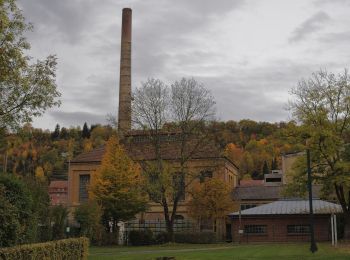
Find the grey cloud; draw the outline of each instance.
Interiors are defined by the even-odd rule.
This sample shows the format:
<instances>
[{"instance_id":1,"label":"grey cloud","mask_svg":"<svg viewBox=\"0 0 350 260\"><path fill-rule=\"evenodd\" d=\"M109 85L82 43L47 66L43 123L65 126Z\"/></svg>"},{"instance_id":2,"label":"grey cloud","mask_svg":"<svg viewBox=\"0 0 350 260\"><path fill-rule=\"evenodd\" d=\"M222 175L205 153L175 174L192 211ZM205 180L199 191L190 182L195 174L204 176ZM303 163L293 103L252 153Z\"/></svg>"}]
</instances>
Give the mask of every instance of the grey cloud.
<instances>
[{"instance_id":1,"label":"grey cloud","mask_svg":"<svg viewBox=\"0 0 350 260\"><path fill-rule=\"evenodd\" d=\"M300 41L306 38L311 34L315 32L320 30L325 23L330 20L330 18L328 14L322 11L319 11L305 21L298 27L293 31L292 35L289 40L291 42L295 42Z\"/></svg>"},{"instance_id":2,"label":"grey cloud","mask_svg":"<svg viewBox=\"0 0 350 260\"><path fill-rule=\"evenodd\" d=\"M72 126L83 125L86 121L88 125L99 123L102 124L106 124L106 115L102 114L97 114L79 111L73 112L57 111L53 111L49 113L52 118L53 116L53 120L62 126Z\"/></svg>"},{"instance_id":3,"label":"grey cloud","mask_svg":"<svg viewBox=\"0 0 350 260\"><path fill-rule=\"evenodd\" d=\"M338 45L342 43L348 45L350 41L350 31L343 31L345 32L329 33L325 34L320 37L320 40L323 42L327 43L336 44Z\"/></svg>"},{"instance_id":4,"label":"grey cloud","mask_svg":"<svg viewBox=\"0 0 350 260\"><path fill-rule=\"evenodd\" d=\"M339 4L350 5L350 1L346 0L316 0L314 3L316 6L324 4L332 4L336 3Z\"/></svg>"},{"instance_id":5,"label":"grey cloud","mask_svg":"<svg viewBox=\"0 0 350 260\"><path fill-rule=\"evenodd\" d=\"M33 0L35 1L20 0L19 3L20 7L24 10L24 14L27 19L34 24L35 30L39 33L38 37L42 37L49 31L55 31L55 34L49 36L54 36L57 40L66 41L73 43L83 40L83 35L93 23L93 15L91 15L92 11L97 11L98 9L95 1L91 0L78 1L64 0L57 1L53 0Z\"/></svg>"},{"instance_id":6,"label":"grey cloud","mask_svg":"<svg viewBox=\"0 0 350 260\"><path fill-rule=\"evenodd\" d=\"M91 75L87 80L87 84L83 86L75 86L69 89L66 94L65 100L67 102L84 109L92 109L97 112L102 113L109 113L114 111L118 102L118 87L117 83L116 76L111 75L107 74L103 74L99 75Z\"/></svg>"}]
</instances>

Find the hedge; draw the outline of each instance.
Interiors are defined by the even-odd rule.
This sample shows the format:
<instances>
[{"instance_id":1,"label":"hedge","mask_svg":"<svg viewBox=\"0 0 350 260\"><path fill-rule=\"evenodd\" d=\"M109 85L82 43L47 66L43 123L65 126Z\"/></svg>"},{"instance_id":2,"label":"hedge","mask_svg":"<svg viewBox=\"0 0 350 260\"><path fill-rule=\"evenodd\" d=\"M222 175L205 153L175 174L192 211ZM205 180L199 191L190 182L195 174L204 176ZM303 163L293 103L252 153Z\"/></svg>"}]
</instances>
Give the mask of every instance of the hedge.
<instances>
[{"instance_id":1,"label":"hedge","mask_svg":"<svg viewBox=\"0 0 350 260\"><path fill-rule=\"evenodd\" d=\"M83 238L73 238L60 240L34 244L20 245L12 247L0 248L0 260L10 260L14 259L19 260L34 260L38 259L49 260L72 260L87 259L88 253L88 249L89 243L87 238L81 237Z\"/></svg>"},{"instance_id":2,"label":"hedge","mask_svg":"<svg viewBox=\"0 0 350 260\"><path fill-rule=\"evenodd\" d=\"M184 232L174 233L174 239L176 243L183 243L202 244L206 244L215 243L216 241L216 236L215 232L205 231L201 232Z\"/></svg>"},{"instance_id":3,"label":"hedge","mask_svg":"<svg viewBox=\"0 0 350 260\"><path fill-rule=\"evenodd\" d=\"M149 245L154 244L153 232L151 230L147 229L143 230L131 230L129 233L129 243L134 246Z\"/></svg>"}]
</instances>

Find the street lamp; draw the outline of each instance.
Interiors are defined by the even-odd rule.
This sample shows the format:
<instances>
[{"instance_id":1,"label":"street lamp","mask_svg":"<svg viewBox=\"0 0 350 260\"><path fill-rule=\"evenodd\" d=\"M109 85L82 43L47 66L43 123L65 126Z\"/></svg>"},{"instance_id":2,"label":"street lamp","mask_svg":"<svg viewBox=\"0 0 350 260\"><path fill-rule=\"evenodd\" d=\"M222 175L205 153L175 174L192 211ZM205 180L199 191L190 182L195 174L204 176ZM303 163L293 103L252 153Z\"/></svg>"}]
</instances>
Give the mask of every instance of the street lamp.
<instances>
[{"instance_id":1,"label":"street lamp","mask_svg":"<svg viewBox=\"0 0 350 260\"><path fill-rule=\"evenodd\" d=\"M307 164L308 184L309 199L310 219L310 235L311 240L310 251L313 253L317 251L318 249L315 241L314 228L313 208L312 191L312 182L311 169L310 150L308 147L306 151L307 159Z\"/></svg>"}]
</instances>

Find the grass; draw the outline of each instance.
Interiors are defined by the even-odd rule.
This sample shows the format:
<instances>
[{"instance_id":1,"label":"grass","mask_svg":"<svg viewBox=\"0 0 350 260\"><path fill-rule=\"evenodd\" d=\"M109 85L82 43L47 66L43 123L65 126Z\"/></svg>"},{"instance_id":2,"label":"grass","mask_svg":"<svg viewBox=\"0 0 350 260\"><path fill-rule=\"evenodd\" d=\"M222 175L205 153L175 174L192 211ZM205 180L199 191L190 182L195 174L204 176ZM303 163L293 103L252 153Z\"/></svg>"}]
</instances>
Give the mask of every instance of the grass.
<instances>
[{"instance_id":1,"label":"grass","mask_svg":"<svg viewBox=\"0 0 350 260\"><path fill-rule=\"evenodd\" d=\"M341 245L337 248L333 248L330 244L326 243L318 244L318 251L313 255L309 250L309 244L274 244L252 245L248 244L244 245L220 244L201 245L185 244L169 244L157 246L129 247L91 247L89 260L109 260L113 259L122 260L153 260L157 257L166 256L174 256L178 260L213 260L217 259L224 260L228 259L233 260L247 260L264 259L268 260L279 259L286 260L295 259L299 260L308 259L338 260L343 259L350 259L350 245Z\"/></svg>"}]
</instances>

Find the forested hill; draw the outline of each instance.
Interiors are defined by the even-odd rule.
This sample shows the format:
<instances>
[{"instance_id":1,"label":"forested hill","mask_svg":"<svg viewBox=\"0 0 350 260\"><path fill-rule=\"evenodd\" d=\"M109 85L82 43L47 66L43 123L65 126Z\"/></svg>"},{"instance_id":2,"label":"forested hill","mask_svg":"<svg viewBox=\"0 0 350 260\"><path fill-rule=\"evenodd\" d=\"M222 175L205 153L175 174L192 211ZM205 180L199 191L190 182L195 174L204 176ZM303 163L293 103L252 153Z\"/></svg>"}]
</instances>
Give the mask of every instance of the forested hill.
<instances>
[{"instance_id":1,"label":"forested hill","mask_svg":"<svg viewBox=\"0 0 350 260\"><path fill-rule=\"evenodd\" d=\"M0 171L9 172L21 175L34 175L38 178L47 178L48 180L67 179L68 161L80 153L89 151L104 144L115 131L109 126L93 125L89 127L85 124L81 127L62 128L58 125L51 131L33 128L31 125L27 124L15 134L5 134L6 137L1 140L0 161ZM240 120L242 121L213 122L207 126L212 138L221 146L227 156L240 167L241 177L247 178L251 177L256 178L262 178L263 174L272 169L276 169L280 168L280 153L298 151L303 148L298 140L293 137L298 128L294 122L284 122L278 123L258 122L250 120Z\"/></svg>"}]
</instances>

